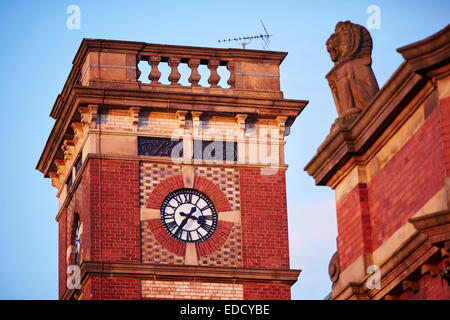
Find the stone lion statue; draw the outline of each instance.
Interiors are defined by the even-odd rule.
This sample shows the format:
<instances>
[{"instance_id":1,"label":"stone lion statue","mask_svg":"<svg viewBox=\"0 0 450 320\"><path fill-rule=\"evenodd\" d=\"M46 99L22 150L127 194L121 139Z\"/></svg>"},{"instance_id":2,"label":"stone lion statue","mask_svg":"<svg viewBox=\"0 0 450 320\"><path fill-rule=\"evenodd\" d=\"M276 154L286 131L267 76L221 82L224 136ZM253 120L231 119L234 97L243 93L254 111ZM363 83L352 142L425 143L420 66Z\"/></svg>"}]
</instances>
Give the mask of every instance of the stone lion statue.
<instances>
[{"instance_id":1,"label":"stone lion statue","mask_svg":"<svg viewBox=\"0 0 450 320\"><path fill-rule=\"evenodd\" d=\"M335 31L326 42L327 49L334 64L334 66L326 76L331 89L339 117L346 118L356 114L365 108L379 89L377 82L371 67L372 40L368 31L362 26L352 23L348 21L337 23Z\"/></svg>"}]
</instances>

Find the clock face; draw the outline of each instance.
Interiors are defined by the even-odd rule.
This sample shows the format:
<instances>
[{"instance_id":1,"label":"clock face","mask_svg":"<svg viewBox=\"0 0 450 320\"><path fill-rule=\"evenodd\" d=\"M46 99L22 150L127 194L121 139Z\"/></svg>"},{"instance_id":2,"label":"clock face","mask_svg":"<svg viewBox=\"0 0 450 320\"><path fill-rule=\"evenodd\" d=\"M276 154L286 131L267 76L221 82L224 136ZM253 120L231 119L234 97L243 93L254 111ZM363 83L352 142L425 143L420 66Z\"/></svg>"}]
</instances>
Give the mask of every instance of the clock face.
<instances>
[{"instance_id":1,"label":"clock face","mask_svg":"<svg viewBox=\"0 0 450 320\"><path fill-rule=\"evenodd\" d=\"M173 192L166 197L161 207L161 218L163 226L171 236L180 241L187 242L200 242L209 238L215 231L217 224L217 212L211 200L203 194L193 189L181 189Z\"/></svg>"}]
</instances>

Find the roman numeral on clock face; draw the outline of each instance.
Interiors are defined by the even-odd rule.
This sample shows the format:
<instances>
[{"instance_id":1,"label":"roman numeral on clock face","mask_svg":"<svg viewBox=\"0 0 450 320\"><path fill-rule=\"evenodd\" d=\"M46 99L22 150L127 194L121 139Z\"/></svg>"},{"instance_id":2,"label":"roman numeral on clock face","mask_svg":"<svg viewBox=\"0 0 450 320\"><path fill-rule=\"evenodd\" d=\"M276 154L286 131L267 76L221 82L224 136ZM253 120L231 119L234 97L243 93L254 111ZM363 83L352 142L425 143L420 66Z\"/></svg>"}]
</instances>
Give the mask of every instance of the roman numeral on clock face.
<instances>
[{"instance_id":1,"label":"roman numeral on clock face","mask_svg":"<svg viewBox=\"0 0 450 320\"><path fill-rule=\"evenodd\" d=\"M182 203L186 203L186 200L183 194L178 194L180 195L175 196L175 198L174 198L178 204L179 205L184 204Z\"/></svg>"},{"instance_id":2,"label":"roman numeral on clock face","mask_svg":"<svg viewBox=\"0 0 450 320\"><path fill-rule=\"evenodd\" d=\"M170 219L166 219L166 225L169 230L173 230L174 228L178 226L173 219L171 222Z\"/></svg>"},{"instance_id":3,"label":"roman numeral on clock face","mask_svg":"<svg viewBox=\"0 0 450 320\"><path fill-rule=\"evenodd\" d=\"M206 231L206 232L210 232L211 228L212 228L212 226L207 224L206 222L205 224L203 224L200 228Z\"/></svg>"}]
</instances>

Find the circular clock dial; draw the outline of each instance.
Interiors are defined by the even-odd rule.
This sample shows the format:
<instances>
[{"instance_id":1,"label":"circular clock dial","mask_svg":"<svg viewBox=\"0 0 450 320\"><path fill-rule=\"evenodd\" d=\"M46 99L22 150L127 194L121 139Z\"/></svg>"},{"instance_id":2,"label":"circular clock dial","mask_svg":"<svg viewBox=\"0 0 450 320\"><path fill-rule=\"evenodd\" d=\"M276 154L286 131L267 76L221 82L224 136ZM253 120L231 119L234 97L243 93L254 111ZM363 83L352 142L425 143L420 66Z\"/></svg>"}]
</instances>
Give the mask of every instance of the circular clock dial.
<instances>
[{"instance_id":1,"label":"circular clock dial","mask_svg":"<svg viewBox=\"0 0 450 320\"><path fill-rule=\"evenodd\" d=\"M217 224L217 213L211 200L203 194L193 189L180 189L173 192L166 197L161 207L161 217L163 226L171 236L180 241L187 242L200 242L209 238L215 231Z\"/></svg>"}]
</instances>

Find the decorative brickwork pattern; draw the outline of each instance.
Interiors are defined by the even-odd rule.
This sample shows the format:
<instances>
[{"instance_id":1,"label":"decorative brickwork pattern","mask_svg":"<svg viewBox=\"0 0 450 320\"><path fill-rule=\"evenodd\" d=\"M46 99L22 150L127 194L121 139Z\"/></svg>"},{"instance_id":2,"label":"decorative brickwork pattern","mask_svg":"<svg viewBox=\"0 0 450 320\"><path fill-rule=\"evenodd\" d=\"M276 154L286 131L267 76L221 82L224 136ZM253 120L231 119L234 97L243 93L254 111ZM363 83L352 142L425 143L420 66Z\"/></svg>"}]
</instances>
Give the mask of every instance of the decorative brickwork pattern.
<instances>
[{"instance_id":1,"label":"decorative brickwork pattern","mask_svg":"<svg viewBox=\"0 0 450 320\"><path fill-rule=\"evenodd\" d=\"M239 174L238 170L234 168L214 167L196 167L195 174L206 178L210 180L219 187L226 196L231 206L232 210L240 210L240 197L239 178Z\"/></svg>"},{"instance_id":2,"label":"decorative brickwork pattern","mask_svg":"<svg viewBox=\"0 0 450 320\"><path fill-rule=\"evenodd\" d=\"M199 256L198 261L199 265L208 265L227 266L238 267L242 266L242 256L241 233L241 229L239 225L233 225L231 232L229 236L224 245L215 252L204 256Z\"/></svg>"},{"instance_id":3,"label":"decorative brickwork pattern","mask_svg":"<svg viewBox=\"0 0 450 320\"><path fill-rule=\"evenodd\" d=\"M219 186L214 183L210 180L201 176L196 175L194 181L194 189L198 190L198 191L203 193L210 198L216 208L217 212L226 211L230 211L231 207L229 202L225 194L219 187Z\"/></svg>"},{"instance_id":4,"label":"decorative brickwork pattern","mask_svg":"<svg viewBox=\"0 0 450 320\"><path fill-rule=\"evenodd\" d=\"M170 281L144 280L142 282L142 297L145 299L169 299L192 300L242 300L244 296L243 291L243 285L239 284L214 283L198 282Z\"/></svg>"},{"instance_id":5,"label":"decorative brickwork pattern","mask_svg":"<svg viewBox=\"0 0 450 320\"><path fill-rule=\"evenodd\" d=\"M211 254L216 252L224 245L228 238L231 232L232 225L233 224L229 222L219 221L217 228L213 235L211 237L204 241L196 244L197 256L199 257Z\"/></svg>"},{"instance_id":6,"label":"decorative brickwork pattern","mask_svg":"<svg viewBox=\"0 0 450 320\"><path fill-rule=\"evenodd\" d=\"M217 211L240 210L239 174L234 168L210 168L202 167L196 169L196 175L194 185L194 189L204 193L213 201ZM241 227L235 226L234 230L231 222L219 221L216 231L210 238L203 242L196 244L197 253L199 264L207 265L240 266L242 262ZM164 198L171 192L184 187L180 167L171 165L142 163L140 167L140 182L141 206L155 209L159 209ZM163 227L159 218L141 222L141 245L142 251L141 260L156 263L168 263L183 264L186 247L185 243L180 242L171 237Z\"/></svg>"},{"instance_id":7,"label":"decorative brickwork pattern","mask_svg":"<svg viewBox=\"0 0 450 320\"><path fill-rule=\"evenodd\" d=\"M144 223L147 223L152 233L159 244L159 245L178 256L184 256L186 251L186 243L178 241L176 239L169 235L162 225L160 219L152 219L154 220L149 220Z\"/></svg>"},{"instance_id":8,"label":"decorative brickwork pattern","mask_svg":"<svg viewBox=\"0 0 450 320\"><path fill-rule=\"evenodd\" d=\"M179 166L162 164L149 163L143 162L140 166L140 203L141 207L145 207L148 203L149 196L153 191L160 183L168 178L175 176L179 176L181 174L181 170Z\"/></svg>"},{"instance_id":9,"label":"decorative brickwork pattern","mask_svg":"<svg viewBox=\"0 0 450 320\"><path fill-rule=\"evenodd\" d=\"M177 176L173 176L163 181L156 186L149 196L148 200L145 205L146 207L159 210L165 198L172 192L178 189L184 188L184 184L183 179L181 175Z\"/></svg>"},{"instance_id":10,"label":"decorative brickwork pattern","mask_svg":"<svg viewBox=\"0 0 450 320\"><path fill-rule=\"evenodd\" d=\"M184 264L184 256L177 255L171 252L162 246L155 237L151 230L149 221L143 221L141 224L142 248L141 249L141 261L144 263L167 264Z\"/></svg>"}]
</instances>

